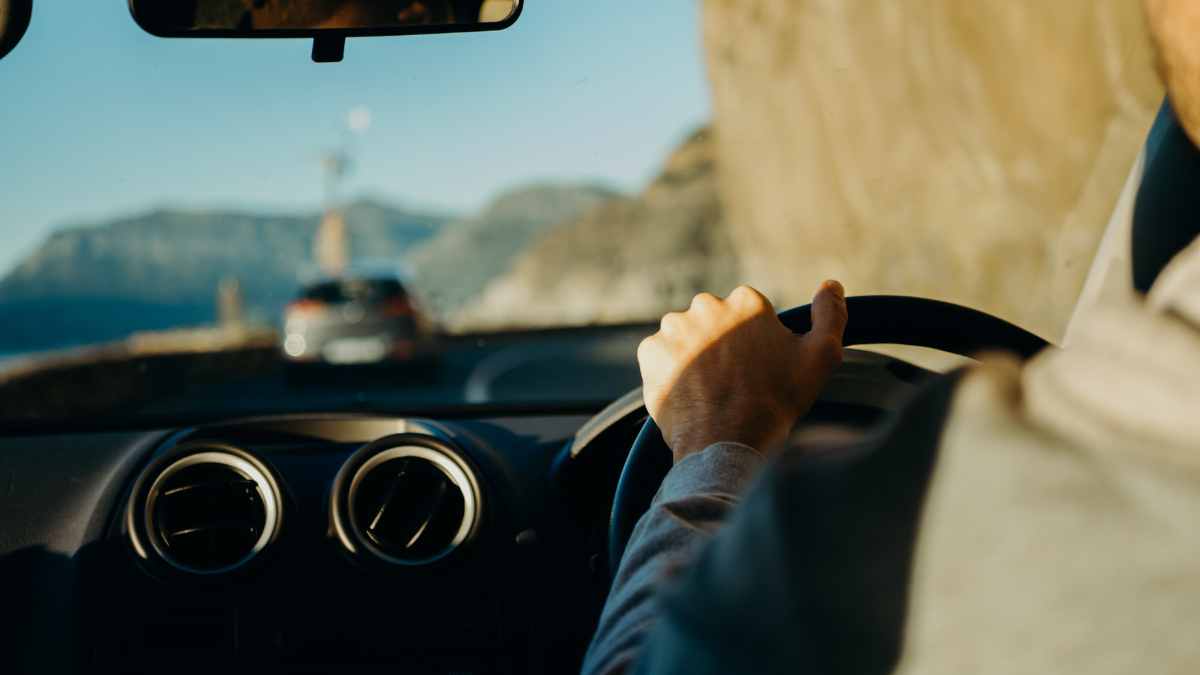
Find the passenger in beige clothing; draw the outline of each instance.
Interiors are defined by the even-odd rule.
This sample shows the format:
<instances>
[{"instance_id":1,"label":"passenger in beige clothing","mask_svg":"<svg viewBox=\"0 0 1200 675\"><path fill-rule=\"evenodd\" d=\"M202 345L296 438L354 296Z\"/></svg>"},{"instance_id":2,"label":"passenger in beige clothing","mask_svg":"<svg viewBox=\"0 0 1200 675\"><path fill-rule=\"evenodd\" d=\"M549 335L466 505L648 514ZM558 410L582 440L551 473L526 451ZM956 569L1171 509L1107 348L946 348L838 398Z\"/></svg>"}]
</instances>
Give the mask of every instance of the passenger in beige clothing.
<instances>
[{"instance_id":1,"label":"passenger in beige clothing","mask_svg":"<svg viewBox=\"0 0 1200 675\"><path fill-rule=\"evenodd\" d=\"M1200 243L1195 243L1169 265L1143 305L1110 310L1099 306L1081 316L1080 334L1069 350L1046 352L1025 366L1001 357L988 359L962 381L954 398L919 535L903 672L924 673L1194 673L1200 665L1200 642L1193 630L1200 620L1200 401Z\"/></svg>"}]
</instances>

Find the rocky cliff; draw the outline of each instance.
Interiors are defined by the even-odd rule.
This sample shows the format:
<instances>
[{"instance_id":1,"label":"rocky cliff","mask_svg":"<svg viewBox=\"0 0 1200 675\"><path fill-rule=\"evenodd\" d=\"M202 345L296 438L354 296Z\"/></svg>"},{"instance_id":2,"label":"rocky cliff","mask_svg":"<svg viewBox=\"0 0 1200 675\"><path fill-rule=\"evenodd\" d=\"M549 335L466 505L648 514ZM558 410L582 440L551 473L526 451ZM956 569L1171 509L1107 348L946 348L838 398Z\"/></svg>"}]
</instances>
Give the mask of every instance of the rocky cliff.
<instances>
[{"instance_id":1,"label":"rocky cliff","mask_svg":"<svg viewBox=\"0 0 1200 675\"><path fill-rule=\"evenodd\" d=\"M552 226L577 218L598 205L620 197L617 193L601 186L585 185L535 185L514 190L497 198L476 215L447 226L440 235L417 247L408 257L416 275L416 281L427 303L443 320L452 320L467 303L474 301L485 286L508 269L516 256L529 247L531 242Z\"/></svg>"},{"instance_id":2,"label":"rocky cliff","mask_svg":"<svg viewBox=\"0 0 1200 675\"><path fill-rule=\"evenodd\" d=\"M661 313L666 308L686 305L698 290L729 291L740 274L718 196L711 132L706 129L695 133L667 160L659 176L642 194L629 198L612 198L578 219L550 229L517 258L508 273L489 284L483 294L452 319L460 330L512 325L586 324L643 320Z\"/></svg>"}]
</instances>

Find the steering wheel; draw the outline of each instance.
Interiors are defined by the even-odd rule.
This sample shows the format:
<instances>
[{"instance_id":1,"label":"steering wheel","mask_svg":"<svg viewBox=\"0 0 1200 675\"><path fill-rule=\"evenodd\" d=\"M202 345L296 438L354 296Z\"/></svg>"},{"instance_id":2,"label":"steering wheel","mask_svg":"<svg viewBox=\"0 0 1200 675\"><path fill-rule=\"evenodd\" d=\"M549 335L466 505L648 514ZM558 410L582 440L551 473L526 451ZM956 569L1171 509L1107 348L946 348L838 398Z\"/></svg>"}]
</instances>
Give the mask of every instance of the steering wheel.
<instances>
[{"instance_id":1,"label":"steering wheel","mask_svg":"<svg viewBox=\"0 0 1200 675\"><path fill-rule=\"evenodd\" d=\"M844 335L845 346L869 344L893 344L926 347L964 356L968 356L990 348L1005 349L1027 359L1048 346L1046 340L1007 321L960 305L916 297L898 296L859 296L846 299L849 319ZM636 523L646 511L672 464L672 456L655 421L648 419L638 435L627 458L615 492L608 532L609 569L615 573ZM807 333L811 328L811 305L806 305L783 312L779 316L783 324L797 334Z\"/></svg>"}]
</instances>

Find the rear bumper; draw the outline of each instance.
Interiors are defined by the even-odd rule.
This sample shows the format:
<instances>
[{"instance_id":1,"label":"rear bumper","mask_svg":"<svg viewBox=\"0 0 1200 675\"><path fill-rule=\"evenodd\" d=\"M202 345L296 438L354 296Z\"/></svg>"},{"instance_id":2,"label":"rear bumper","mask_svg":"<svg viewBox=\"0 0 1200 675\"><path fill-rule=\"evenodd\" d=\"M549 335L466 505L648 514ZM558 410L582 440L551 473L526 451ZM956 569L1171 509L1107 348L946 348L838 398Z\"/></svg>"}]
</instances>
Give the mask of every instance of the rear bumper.
<instances>
[{"instance_id":1,"label":"rear bumper","mask_svg":"<svg viewBox=\"0 0 1200 675\"><path fill-rule=\"evenodd\" d=\"M327 363L337 365L350 365L389 362L409 362L437 355L437 345L434 337L417 333L413 328L411 320L400 319L363 322L349 324L308 322L301 324L289 320L283 336L281 351L286 360L299 363Z\"/></svg>"}]
</instances>

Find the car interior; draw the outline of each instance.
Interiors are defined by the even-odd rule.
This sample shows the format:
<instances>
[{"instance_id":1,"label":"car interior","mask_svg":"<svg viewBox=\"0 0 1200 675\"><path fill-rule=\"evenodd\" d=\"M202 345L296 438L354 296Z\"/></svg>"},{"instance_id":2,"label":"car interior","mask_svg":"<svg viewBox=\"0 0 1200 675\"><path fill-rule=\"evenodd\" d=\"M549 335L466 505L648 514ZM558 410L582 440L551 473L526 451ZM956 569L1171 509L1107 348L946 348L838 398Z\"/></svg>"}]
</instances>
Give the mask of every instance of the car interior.
<instances>
[{"instance_id":1,"label":"car interior","mask_svg":"<svg viewBox=\"0 0 1200 675\"><path fill-rule=\"evenodd\" d=\"M258 390L187 389L168 406L149 399L139 417L105 417L64 399L81 392L95 411L115 371L78 371L54 387L37 378L6 383L5 399L55 412L11 419L0 436L0 583L7 615L3 644L16 672L250 672L564 673L578 670L627 539L670 465L670 456L642 401L632 348L654 325L618 328L616 356L573 360L545 346L538 362L502 338L446 337L474 344L469 392L462 402L393 394L381 384L369 395L347 390L324 394L320 375L301 385L316 394L301 401L263 407ZM919 296L850 296L846 345L905 345L969 357L985 350L1007 350L1026 358L1051 345L1042 337L983 311ZM1165 104L1142 150L1145 166L1131 225L1133 278L1142 291L1193 232L1198 195L1179 187L1200 179L1200 160ZM869 436L934 371L886 353L853 348L797 434L832 426ZM139 369L142 387L190 372L178 358L157 357L120 367ZM800 334L810 327L807 307L781 312L785 325ZM587 384L588 399L559 396L564 378ZM493 395L515 381L526 395L505 398ZM219 391L223 406L203 405ZM352 367L337 376L355 379Z\"/></svg>"},{"instance_id":2,"label":"car interior","mask_svg":"<svg viewBox=\"0 0 1200 675\"><path fill-rule=\"evenodd\" d=\"M655 466L639 470L645 412L637 389L596 413L486 409L437 419L331 410L318 414L240 419L158 428L7 435L0 443L9 479L10 520L4 526L3 576L10 612L27 617L13 643L23 661L131 672L207 669L223 664L288 669L314 664L346 666L392 663L414 672L563 672L577 668L606 593L610 572L610 526L625 538L653 490ZM1008 348L1027 355L1037 351L1040 339L1002 321L958 307L919 306L937 320L909 322L907 301L862 300L852 311L851 333L861 342L910 344L970 354L984 347ZM897 359L853 350L805 425L838 424L866 433L928 372ZM1150 136L1148 172L1133 229L1147 252L1138 254L1135 270L1152 278L1164 261L1156 254L1187 222L1165 231L1142 215L1155 208L1180 213L1189 204L1150 202L1160 185L1199 168L1180 130L1165 113ZM911 334L916 326L937 327L936 333ZM645 482L638 507L632 484Z\"/></svg>"}]
</instances>

